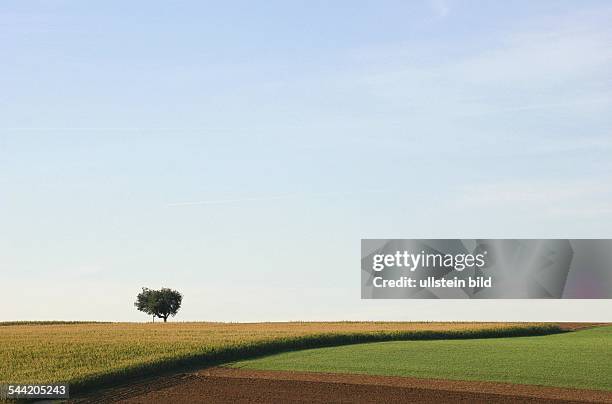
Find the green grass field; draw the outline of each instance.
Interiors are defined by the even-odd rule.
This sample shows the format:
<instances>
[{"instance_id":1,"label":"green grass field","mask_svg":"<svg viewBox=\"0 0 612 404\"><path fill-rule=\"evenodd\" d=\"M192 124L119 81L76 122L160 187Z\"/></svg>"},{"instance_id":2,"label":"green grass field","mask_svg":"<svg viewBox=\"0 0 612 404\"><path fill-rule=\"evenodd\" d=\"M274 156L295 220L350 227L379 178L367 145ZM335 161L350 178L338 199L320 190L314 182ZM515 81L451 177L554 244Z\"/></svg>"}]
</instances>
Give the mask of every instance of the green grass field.
<instances>
[{"instance_id":1,"label":"green grass field","mask_svg":"<svg viewBox=\"0 0 612 404\"><path fill-rule=\"evenodd\" d=\"M378 322L300 323L256 323L252 324L196 323L139 324L135 323L51 323L9 323L0 327L0 383L37 383L69 382L73 392L138 377L193 366L203 367L221 363L290 350L375 341L489 337L548 334L561 331L558 326L543 324L463 323L382 323Z\"/></svg>"},{"instance_id":2,"label":"green grass field","mask_svg":"<svg viewBox=\"0 0 612 404\"><path fill-rule=\"evenodd\" d=\"M612 391L612 325L562 334L532 337L460 340L413 341L373 343L339 347L315 349L284 353L253 360L238 362L230 366L261 370L308 371L318 372L353 373L445 379L491 381Z\"/></svg>"}]
</instances>

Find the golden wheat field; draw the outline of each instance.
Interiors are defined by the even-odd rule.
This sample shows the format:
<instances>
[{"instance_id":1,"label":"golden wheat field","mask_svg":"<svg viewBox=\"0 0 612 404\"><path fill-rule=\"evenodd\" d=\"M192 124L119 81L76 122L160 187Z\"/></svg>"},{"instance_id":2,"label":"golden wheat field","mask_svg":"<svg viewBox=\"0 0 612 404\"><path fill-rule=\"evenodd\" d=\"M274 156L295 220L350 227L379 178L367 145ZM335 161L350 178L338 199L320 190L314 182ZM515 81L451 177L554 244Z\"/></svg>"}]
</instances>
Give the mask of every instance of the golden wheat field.
<instances>
[{"instance_id":1,"label":"golden wheat field","mask_svg":"<svg viewBox=\"0 0 612 404\"><path fill-rule=\"evenodd\" d=\"M172 369L182 366L206 366L212 364L286 350L381 340L461 338L543 334L560 331L552 325L517 323L414 323L352 322L322 323L291 322L287 323L147 323L92 323L58 324L31 323L19 324L0 324L0 383L67 382L76 387L91 387L101 383L114 382L126 377L151 374L164 369Z\"/></svg>"}]
</instances>

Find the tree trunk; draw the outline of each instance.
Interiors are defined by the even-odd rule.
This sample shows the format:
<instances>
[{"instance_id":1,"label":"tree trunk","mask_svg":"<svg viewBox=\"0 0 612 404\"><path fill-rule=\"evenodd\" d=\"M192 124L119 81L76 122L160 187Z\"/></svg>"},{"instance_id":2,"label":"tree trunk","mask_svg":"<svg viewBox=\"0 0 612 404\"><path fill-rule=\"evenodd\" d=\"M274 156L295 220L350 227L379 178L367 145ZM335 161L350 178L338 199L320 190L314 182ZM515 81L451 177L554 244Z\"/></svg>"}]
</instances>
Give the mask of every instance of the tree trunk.
<instances>
[{"instance_id":1,"label":"tree trunk","mask_svg":"<svg viewBox=\"0 0 612 404\"><path fill-rule=\"evenodd\" d=\"M165 324L167 321L167 317L163 317L164 321Z\"/></svg>"}]
</instances>

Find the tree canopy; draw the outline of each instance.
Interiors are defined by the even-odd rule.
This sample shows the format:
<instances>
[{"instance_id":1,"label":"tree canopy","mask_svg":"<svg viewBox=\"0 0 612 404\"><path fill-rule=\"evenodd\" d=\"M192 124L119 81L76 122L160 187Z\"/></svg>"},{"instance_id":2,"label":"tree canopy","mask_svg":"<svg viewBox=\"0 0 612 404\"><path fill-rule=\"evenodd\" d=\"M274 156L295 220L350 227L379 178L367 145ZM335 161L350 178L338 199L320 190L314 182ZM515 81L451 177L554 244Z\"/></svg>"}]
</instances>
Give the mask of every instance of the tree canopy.
<instances>
[{"instance_id":1,"label":"tree canopy","mask_svg":"<svg viewBox=\"0 0 612 404\"><path fill-rule=\"evenodd\" d=\"M134 305L138 310L148 314L163 319L165 323L168 317L176 315L181 306L183 295L177 291L167 288L163 288L159 290L155 290L147 288L142 288L142 291L137 295L137 299Z\"/></svg>"}]
</instances>

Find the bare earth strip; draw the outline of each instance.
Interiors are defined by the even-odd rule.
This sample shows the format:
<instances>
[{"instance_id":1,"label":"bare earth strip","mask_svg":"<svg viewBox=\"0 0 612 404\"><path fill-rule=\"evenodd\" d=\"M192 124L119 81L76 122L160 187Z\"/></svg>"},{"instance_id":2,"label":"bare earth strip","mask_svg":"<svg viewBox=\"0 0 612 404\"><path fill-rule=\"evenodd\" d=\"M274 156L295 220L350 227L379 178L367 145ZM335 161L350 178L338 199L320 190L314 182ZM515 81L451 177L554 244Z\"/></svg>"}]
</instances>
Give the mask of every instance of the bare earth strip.
<instances>
[{"instance_id":1,"label":"bare earth strip","mask_svg":"<svg viewBox=\"0 0 612 404\"><path fill-rule=\"evenodd\" d=\"M293 402L328 403L364 403L387 402L391 403L410 402L435 403L445 402L496 403L587 402L612 403L612 393L608 392L486 382L474 382L347 374L330 374L302 372L259 371L225 368L213 368L198 372L162 378L151 379L84 398L81 402L163 403L170 402L259 403Z\"/></svg>"}]
</instances>

